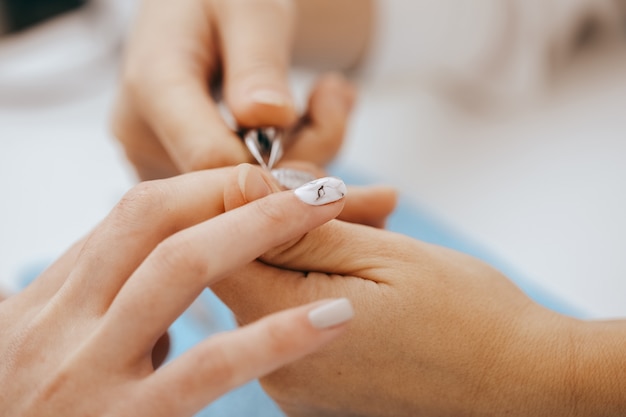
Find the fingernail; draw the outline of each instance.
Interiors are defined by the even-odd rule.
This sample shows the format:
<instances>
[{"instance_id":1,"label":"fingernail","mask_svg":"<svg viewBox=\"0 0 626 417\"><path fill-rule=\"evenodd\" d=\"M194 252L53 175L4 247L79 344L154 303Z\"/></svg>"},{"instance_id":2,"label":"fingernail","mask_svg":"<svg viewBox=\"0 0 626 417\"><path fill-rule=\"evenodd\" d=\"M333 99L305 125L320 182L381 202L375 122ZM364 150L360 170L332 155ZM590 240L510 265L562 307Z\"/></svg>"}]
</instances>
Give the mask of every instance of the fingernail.
<instances>
[{"instance_id":1,"label":"fingernail","mask_svg":"<svg viewBox=\"0 0 626 417\"><path fill-rule=\"evenodd\" d=\"M294 190L295 195L302 201L307 204L317 206L334 202L343 198L347 193L347 189L345 184L341 179L333 177L325 177L310 182L303 185Z\"/></svg>"},{"instance_id":2,"label":"fingernail","mask_svg":"<svg viewBox=\"0 0 626 417\"><path fill-rule=\"evenodd\" d=\"M316 179L314 175L306 171L299 170L287 168L279 168L271 170L272 176L276 179L281 186L287 189L295 189L303 185Z\"/></svg>"},{"instance_id":3,"label":"fingernail","mask_svg":"<svg viewBox=\"0 0 626 417\"><path fill-rule=\"evenodd\" d=\"M284 94L277 91L271 90L258 90L251 94L251 100L257 103L262 104L278 107L286 107L292 105L291 100Z\"/></svg>"},{"instance_id":4,"label":"fingernail","mask_svg":"<svg viewBox=\"0 0 626 417\"><path fill-rule=\"evenodd\" d=\"M252 168L252 165L248 164L244 164L239 167L238 181L239 187L245 200L248 202L254 201L264 197L271 193L271 189L261 174Z\"/></svg>"},{"instance_id":5,"label":"fingernail","mask_svg":"<svg viewBox=\"0 0 626 417\"><path fill-rule=\"evenodd\" d=\"M344 323L352 319L354 315L354 311L350 301L346 298L340 298L326 303L312 310L308 314L308 318L313 327L320 329L327 329Z\"/></svg>"}]
</instances>

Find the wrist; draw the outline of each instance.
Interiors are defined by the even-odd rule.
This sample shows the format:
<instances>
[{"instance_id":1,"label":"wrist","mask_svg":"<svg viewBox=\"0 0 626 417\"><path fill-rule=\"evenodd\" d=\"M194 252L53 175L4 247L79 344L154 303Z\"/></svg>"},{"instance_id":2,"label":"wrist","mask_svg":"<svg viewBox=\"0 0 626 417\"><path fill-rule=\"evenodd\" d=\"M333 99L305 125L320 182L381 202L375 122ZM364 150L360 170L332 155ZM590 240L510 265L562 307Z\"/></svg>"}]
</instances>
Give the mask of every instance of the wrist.
<instances>
[{"instance_id":1,"label":"wrist","mask_svg":"<svg viewBox=\"0 0 626 417\"><path fill-rule=\"evenodd\" d=\"M624 375L626 368L626 322L584 322L543 310L533 313L533 317L524 319L517 327L498 359L494 357L496 371L482 380L482 388L477 396L481 400L472 407L480 415L542 416L565 417L623 416L626 409L626 381Z\"/></svg>"},{"instance_id":2,"label":"wrist","mask_svg":"<svg viewBox=\"0 0 626 417\"><path fill-rule=\"evenodd\" d=\"M571 368L573 387L572 400L574 407L573 415L582 417L603 415L607 417L616 416L623 416L626 410L626 321L606 321L604 322L589 322L581 323L576 333L576 337L573 342L574 359Z\"/></svg>"},{"instance_id":3,"label":"wrist","mask_svg":"<svg viewBox=\"0 0 626 417\"><path fill-rule=\"evenodd\" d=\"M524 314L519 316L517 322L500 329L498 333L502 335L498 347L488 358L477 384L474 388L475 396L468 408L474 415L487 416L545 416L558 417L573 416L577 406L576 391L577 380L574 365L577 361L575 345L582 329L582 322L533 306Z\"/></svg>"}]
</instances>

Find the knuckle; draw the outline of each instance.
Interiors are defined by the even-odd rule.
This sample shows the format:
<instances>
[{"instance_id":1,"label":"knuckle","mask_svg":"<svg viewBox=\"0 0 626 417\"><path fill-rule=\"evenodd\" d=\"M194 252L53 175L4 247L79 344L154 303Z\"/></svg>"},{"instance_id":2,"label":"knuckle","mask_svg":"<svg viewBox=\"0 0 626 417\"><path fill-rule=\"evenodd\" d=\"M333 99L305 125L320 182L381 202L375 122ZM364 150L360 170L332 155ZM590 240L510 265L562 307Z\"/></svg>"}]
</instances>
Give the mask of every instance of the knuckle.
<instances>
[{"instance_id":1,"label":"knuckle","mask_svg":"<svg viewBox=\"0 0 626 417\"><path fill-rule=\"evenodd\" d=\"M175 87L178 81L178 71L172 71L172 63L164 63L161 59L154 60L144 56L144 59L128 63L123 68L120 81L121 91L133 102L145 105L150 105L154 99L158 98L163 92L163 85Z\"/></svg>"},{"instance_id":2,"label":"knuckle","mask_svg":"<svg viewBox=\"0 0 626 417\"><path fill-rule=\"evenodd\" d=\"M180 279L188 280L190 284L193 282L203 280L211 274L210 263L205 260L199 253L197 245L194 245L193 241L187 238L184 232L180 232L170 237L159 243L153 252L154 261L156 266L156 270L163 274L163 278L173 280L172 285L181 285Z\"/></svg>"},{"instance_id":3,"label":"knuckle","mask_svg":"<svg viewBox=\"0 0 626 417\"><path fill-rule=\"evenodd\" d=\"M272 320L268 319L265 331L267 339L267 344L266 349L271 356L278 357L283 356L292 350L294 343L300 338L294 338L294 328L289 323L282 320Z\"/></svg>"},{"instance_id":4,"label":"knuckle","mask_svg":"<svg viewBox=\"0 0 626 417\"><path fill-rule=\"evenodd\" d=\"M125 225L144 224L158 219L167 206L168 194L163 185L163 181L149 181L138 184L125 194L120 201L114 208L111 214L112 219Z\"/></svg>"},{"instance_id":5,"label":"knuckle","mask_svg":"<svg viewBox=\"0 0 626 417\"><path fill-rule=\"evenodd\" d=\"M227 353L225 344L221 343L221 338L230 334L228 333L220 335L214 336L214 342L209 349L204 350L198 359L199 361L198 367L203 370L205 375L210 375L211 380L220 381L223 385L232 386L235 382L237 374L237 367L235 361L230 354Z\"/></svg>"}]
</instances>

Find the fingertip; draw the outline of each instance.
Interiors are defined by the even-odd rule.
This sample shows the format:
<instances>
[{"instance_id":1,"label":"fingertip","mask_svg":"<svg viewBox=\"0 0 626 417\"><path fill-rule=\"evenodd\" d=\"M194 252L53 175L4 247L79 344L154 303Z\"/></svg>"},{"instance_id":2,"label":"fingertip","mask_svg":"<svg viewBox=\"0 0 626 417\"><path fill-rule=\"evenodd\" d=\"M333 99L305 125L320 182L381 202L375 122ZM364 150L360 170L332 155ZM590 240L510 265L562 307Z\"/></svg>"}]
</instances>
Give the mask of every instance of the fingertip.
<instances>
[{"instance_id":1,"label":"fingertip","mask_svg":"<svg viewBox=\"0 0 626 417\"><path fill-rule=\"evenodd\" d=\"M303 202L308 205L317 206L325 205L339 201L344 199L347 193L347 188L345 184L341 179L334 177L324 177L305 184L295 189L294 194Z\"/></svg>"},{"instance_id":2,"label":"fingertip","mask_svg":"<svg viewBox=\"0 0 626 417\"><path fill-rule=\"evenodd\" d=\"M321 165L328 163L338 152L342 144L350 115L353 109L356 98L356 88L342 76L334 73L322 77L314 87L309 99L306 117L306 123L300 124L294 132L295 140L286 153L288 158L309 160Z\"/></svg>"},{"instance_id":3,"label":"fingertip","mask_svg":"<svg viewBox=\"0 0 626 417\"><path fill-rule=\"evenodd\" d=\"M269 174L259 167L248 163L244 163L235 167L229 177L225 184L224 191L224 208L226 212L276 192L281 191L279 187L270 176Z\"/></svg>"},{"instance_id":4,"label":"fingertip","mask_svg":"<svg viewBox=\"0 0 626 417\"><path fill-rule=\"evenodd\" d=\"M245 127L260 127L265 126L288 127L295 123L297 117L297 113L293 99L290 92L285 88L275 87L271 88L265 87L243 89L228 95L229 106L238 124Z\"/></svg>"},{"instance_id":5,"label":"fingertip","mask_svg":"<svg viewBox=\"0 0 626 417\"><path fill-rule=\"evenodd\" d=\"M289 83L296 8L291 1L226 1L220 13L221 42L223 50L223 57L225 96L230 109L239 124L244 127L262 127L266 126L287 127L295 122L297 115Z\"/></svg>"},{"instance_id":6,"label":"fingertip","mask_svg":"<svg viewBox=\"0 0 626 417\"><path fill-rule=\"evenodd\" d=\"M387 207L389 208L389 212L393 211L396 207L398 203L399 197L399 192L397 188L389 186L375 186L375 189L377 189L380 195L382 200L387 203Z\"/></svg>"},{"instance_id":7,"label":"fingertip","mask_svg":"<svg viewBox=\"0 0 626 417\"><path fill-rule=\"evenodd\" d=\"M243 164L237 167L238 173L238 185L245 202L250 202L264 197L272 193L272 187L263 174L260 169L255 169L251 164Z\"/></svg>"},{"instance_id":8,"label":"fingertip","mask_svg":"<svg viewBox=\"0 0 626 417\"><path fill-rule=\"evenodd\" d=\"M350 190L350 198L348 198L339 219L352 223L362 224L379 228L384 228L388 218L396 208L399 196L398 192L395 188L387 186L371 186L363 187L353 186Z\"/></svg>"}]
</instances>

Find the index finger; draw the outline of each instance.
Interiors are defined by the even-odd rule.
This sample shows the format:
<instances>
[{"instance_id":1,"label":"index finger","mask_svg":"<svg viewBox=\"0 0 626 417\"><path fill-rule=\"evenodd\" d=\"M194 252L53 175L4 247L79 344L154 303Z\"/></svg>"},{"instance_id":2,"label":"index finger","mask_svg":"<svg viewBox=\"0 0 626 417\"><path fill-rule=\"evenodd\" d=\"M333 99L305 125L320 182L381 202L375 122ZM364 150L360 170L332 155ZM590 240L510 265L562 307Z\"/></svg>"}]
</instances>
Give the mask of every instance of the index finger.
<instances>
[{"instance_id":1,"label":"index finger","mask_svg":"<svg viewBox=\"0 0 626 417\"><path fill-rule=\"evenodd\" d=\"M143 3L136 26L129 43L124 71L124 90L160 140L177 167L182 172L236 164L248 161L250 157L242 143L226 124L210 94L209 84L217 75L219 63L216 40L207 17L204 2L189 0L173 2L165 0L152 0Z\"/></svg>"},{"instance_id":2,"label":"index finger","mask_svg":"<svg viewBox=\"0 0 626 417\"><path fill-rule=\"evenodd\" d=\"M123 287L112 305L104 328L106 340L113 341L112 355L144 354L147 346L151 346L178 316L185 310L204 288L236 269L252 261L268 250L289 241L326 222L339 214L343 205L340 193L327 200L329 204L313 205L302 197L302 190L296 190L271 195L180 232L167 239L154 250ZM248 170L240 169L239 173L244 175L241 183L247 190L259 183L266 194L271 192L258 172L247 166ZM339 188L343 183L335 179ZM330 188L326 196L332 194ZM317 191L312 190L309 197Z\"/></svg>"}]
</instances>

